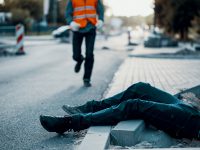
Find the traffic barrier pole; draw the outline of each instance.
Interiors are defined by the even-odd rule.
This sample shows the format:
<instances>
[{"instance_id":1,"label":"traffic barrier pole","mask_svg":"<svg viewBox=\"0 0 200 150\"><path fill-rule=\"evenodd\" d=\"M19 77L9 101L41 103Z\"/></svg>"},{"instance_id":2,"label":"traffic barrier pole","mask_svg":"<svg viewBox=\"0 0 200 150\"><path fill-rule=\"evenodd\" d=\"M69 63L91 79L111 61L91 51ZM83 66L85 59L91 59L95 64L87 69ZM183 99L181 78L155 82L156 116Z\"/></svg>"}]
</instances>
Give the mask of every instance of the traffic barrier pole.
<instances>
[{"instance_id":1,"label":"traffic barrier pole","mask_svg":"<svg viewBox=\"0 0 200 150\"><path fill-rule=\"evenodd\" d=\"M24 26L22 24L18 24L16 27L16 41L17 39L16 48L16 55L21 55L25 54L24 49Z\"/></svg>"}]
</instances>

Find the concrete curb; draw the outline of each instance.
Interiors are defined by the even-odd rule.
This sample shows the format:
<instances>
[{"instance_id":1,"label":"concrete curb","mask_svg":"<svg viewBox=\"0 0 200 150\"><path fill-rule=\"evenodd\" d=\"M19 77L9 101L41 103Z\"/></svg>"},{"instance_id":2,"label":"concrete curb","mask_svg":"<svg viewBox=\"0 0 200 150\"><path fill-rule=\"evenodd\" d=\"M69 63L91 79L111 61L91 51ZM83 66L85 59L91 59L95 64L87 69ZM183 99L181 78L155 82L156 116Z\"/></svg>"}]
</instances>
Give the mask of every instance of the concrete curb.
<instances>
[{"instance_id":1,"label":"concrete curb","mask_svg":"<svg viewBox=\"0 0 200 150\"><path fill-rule=\"evenodd\" d=\"M110 136L111 126L92 126L94 127L90 127L86 135L79 148L77 149L82 150L103 150L107 148L109 144L110 138Z\"/></svg>"},{"instance_id":2,"label":"concrete curb","mask_svg":"<svg viewBox=\"0 0 200 150\"><path fill-rule=\"evenodd\" d=\"M145 126L145 124L143 120L128 120L126 121L122 121L117 124L111 131L111 143L115 145L119 144L121 146L131 146L137 143L139 140L141 136L141 132L144 130Z\"/></svg>"},{"instance_id":3,"label":"concrete curb","mask_svg":"<svg viewBox=\"0 0 200 150\"><path fill-rule=\"evenodd\" d=\"M154 54L144 54L138 55L140 54L136 55L131 54L130 56L129 54L129 57L144 58L160 59L200 59L200 56L196 55L198 56L194 55L190 55L186 56L182 55L168 55Z\"/></svg>"}]
</instances>

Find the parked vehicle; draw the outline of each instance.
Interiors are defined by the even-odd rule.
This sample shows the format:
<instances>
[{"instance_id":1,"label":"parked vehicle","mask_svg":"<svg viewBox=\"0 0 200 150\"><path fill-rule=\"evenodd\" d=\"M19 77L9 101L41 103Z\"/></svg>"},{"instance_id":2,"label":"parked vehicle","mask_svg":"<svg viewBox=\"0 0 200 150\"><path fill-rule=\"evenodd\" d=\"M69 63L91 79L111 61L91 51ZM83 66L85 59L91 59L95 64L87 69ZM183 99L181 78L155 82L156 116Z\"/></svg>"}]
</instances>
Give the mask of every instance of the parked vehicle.
<instances>
[{"instance_id":1,"label":"parked vehicle","mask_svg":"<svg viewBox=\"0 0 200 150\"><path fill-rule=\"evenodd\" d=\"M174 47L178 46L178 42L175 40L171 38L164 35L162 36L161 37L161 43L162 47Z\"/></svg>"},{"instance_id":2,"label":"parked vehicle","mask_svg":"<svg viewBox=\"0 0 200 150\"><path fill-rule=\"evenodd\" d=\"M144 46L147 47L161 47L161 39L159 35L154 34L150 34L144 41Z\"/></svg>"},{"instance_id":3,"label":"parked vehicle","mask_svg":"<svg viewBox=\"0 0 200 150\"><path fill-rule=\"evenodd\" d=\"M178 46L178 42L175 40L163 34L157 33L152 33L145 39L144 44L144 46L147 47L174 47Z\"/></svg>"}]
</instances>

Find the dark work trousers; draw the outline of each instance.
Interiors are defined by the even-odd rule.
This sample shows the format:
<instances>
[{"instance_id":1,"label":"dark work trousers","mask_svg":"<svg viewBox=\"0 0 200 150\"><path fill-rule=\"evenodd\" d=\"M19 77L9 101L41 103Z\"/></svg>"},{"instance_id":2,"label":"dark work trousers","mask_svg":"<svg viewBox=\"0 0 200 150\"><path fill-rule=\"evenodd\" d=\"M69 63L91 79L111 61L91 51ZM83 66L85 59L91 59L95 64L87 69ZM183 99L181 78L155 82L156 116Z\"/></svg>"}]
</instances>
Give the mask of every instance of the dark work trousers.
<instances>
[{"instance_id":1,"label":"dark work trousers","mask_svg":"<svg viewBox=\"0 0 200 150\"><path fill-rule=\"evenodd\" d=\"M74 122L76 122L77 129L84 129L90 126L95 125L114 125L120 121L134 119L143 119L145 122L150 124L161 130L162 130L175 137L193 138L198 138L199 134L200 126L200 115L199 111L188 105L184 103L180 100L170 94L153 87L149 84L140 82L131 86L126 90L112 97L105 99L101 101L90 101L83 105L79 106L84 112L80 114L73 115Z\"/></svg>"},{"instance_id":2,"label":"dark work trousers","mask_svg":"<svg viewBox=\"0 0 200 150\"><path fill-rule=\"evenodd\" d=\"M90 80L92 72L94 61L94 53L93 55L95 41L96 33L96 29L91 29L90 31L85 33L77 32L73 32L73 59L78 62L82 61L84 58L82 55L81 46L82 48L83 39L85 38L86 51L85 55L84 73L83 79Z\"/></svg>"}]
</instances>

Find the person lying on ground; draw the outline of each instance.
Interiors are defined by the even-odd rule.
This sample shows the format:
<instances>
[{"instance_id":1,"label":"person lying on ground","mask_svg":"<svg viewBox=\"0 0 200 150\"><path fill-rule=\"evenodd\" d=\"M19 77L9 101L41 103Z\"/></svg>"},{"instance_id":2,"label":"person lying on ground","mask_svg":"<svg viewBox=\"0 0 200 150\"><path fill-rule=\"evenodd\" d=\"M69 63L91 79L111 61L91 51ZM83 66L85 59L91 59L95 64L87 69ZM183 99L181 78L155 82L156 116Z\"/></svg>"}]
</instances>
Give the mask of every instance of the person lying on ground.
<instances>
[{"instance_id":1,"label":"person lying on ground","mask_svg":"<svg viewBox=\"0 0 200 150\"><path fill-rule=\"evenodd\" d=\"M78 131L89 128L91 126L115 125L121 121L135 119L142 119L148 124L152 125L158 129L164 131L173 137L178 138L200 139L200 111L189 104L177 98L166 92L151 86L150 84L146 83L139 82L131 86L126 90L112 97L99 101L92 100L83 105L73 107L65 105L64 104L63 109L69 114L62 117L48 116L40 115L40 122L44 129L50 132L56 132L60 134L70 130Z\"/></svg>"}]
</instances>

